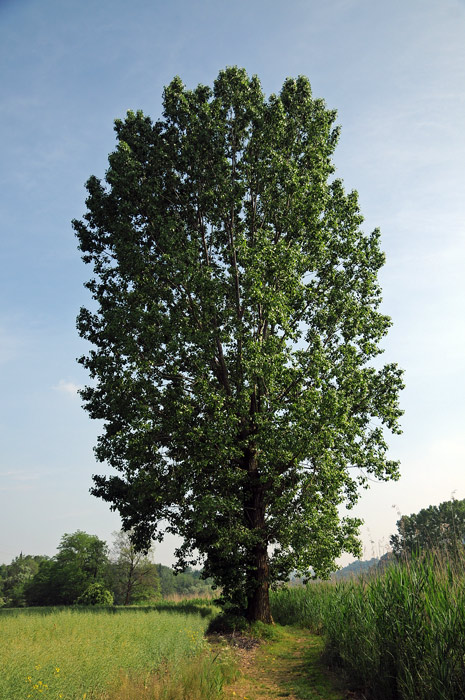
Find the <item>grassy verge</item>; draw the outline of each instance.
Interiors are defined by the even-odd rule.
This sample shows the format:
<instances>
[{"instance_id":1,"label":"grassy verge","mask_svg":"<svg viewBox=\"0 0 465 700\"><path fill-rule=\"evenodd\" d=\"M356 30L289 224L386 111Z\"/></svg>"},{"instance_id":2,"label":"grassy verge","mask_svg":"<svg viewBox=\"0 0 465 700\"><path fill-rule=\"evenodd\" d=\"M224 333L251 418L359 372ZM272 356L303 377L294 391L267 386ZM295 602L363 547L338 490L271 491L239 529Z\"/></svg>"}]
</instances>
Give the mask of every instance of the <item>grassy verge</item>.
<instances>
[{"instance_id":1,"label":"grassy verge","mask_svg":"<svg viewBox=\"0 0 465 700\"><path fill-rule=\"evenodd\" d=\"M273 616L277 621L298 624L323 634L325 639L325 655L334 667L342 669L354 688L363 692L366 697L387 700L463 700L465 685L465 575L463 563L445 561L433 555L390 568L383 574L359 580L335 584L313 584L303 588L278 591L272 601Z\"/></svg>"},{"instance_id":2,"label":"grassy verge","mask_svg":"<svg viewBox=\"0 0 465 700\"><path fill-rule=\"evenodd\" d=\"M177 665L168 664L146 677L137 676L121 673L116 682L103 693L97 696L97 700L153 700L220 700L223 696L223 689L225 684L234 680L237 672L237 666L226 647L214 652L206 649L195 657L184 658Z\"/></svg>"}]
</instances>

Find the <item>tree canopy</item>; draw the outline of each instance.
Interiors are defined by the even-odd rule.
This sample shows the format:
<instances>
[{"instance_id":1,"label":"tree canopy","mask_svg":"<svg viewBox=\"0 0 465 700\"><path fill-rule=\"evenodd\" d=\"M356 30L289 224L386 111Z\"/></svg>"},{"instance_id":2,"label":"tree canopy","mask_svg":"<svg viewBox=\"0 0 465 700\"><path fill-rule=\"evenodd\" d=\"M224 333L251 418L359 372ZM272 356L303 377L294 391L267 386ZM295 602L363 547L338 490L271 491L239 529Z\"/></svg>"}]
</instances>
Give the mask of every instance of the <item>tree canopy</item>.
<instances>
[{"instance_id":1,"label":"tree canopy","mask_svg":"<svg viewBox=\"0 0 465 700\"><path fill-rule=\"evenodd\" d=\"M378 310L382 298L376 275L384 262L378 229L365 235L356 192L345 192L330 160L339 137L334 114L321 99L314 99L307 78L287 79L279 94L265 98L258 79L235 67L221 71L212 88L202 85L189 91L177 77L164 89L162 118L154 122L140 111L115 122L118 145L111 155L104 183L94 176L87 181L87 214L74 224L84 262L93 265L93 278L86 284L94 299L90 309L80 309L78 332L94 346L81 360L94 382L81 392L89 416L105 422L96 449L97 458L117 471L109 475L95 475L93 492L118 510L137 547L148 547L152 537L163 537L163 528L184 538L177 554L181 568L201 557L205 575L213 577L225 596L245 610L249 618L270 621L268 590L271 583L286 578L291 570L327 575L343 550L359 554L358 519L339 516L340 504L355 505L359 488L370 474L382 480L398 477L398 463L388 458L385 431L399 432L401 373L397 365L374 362L391 320Z\"/></svg>"},{"instance_id":2,"label":"tree canopy","mask_svg":"<svg viewBox=\"0 0 465 700\"><path fill-rule=\"evenodd\" d=\"M397 523L398 534L391 536L390 540L394 554L398 557L409 556L430 550L441 551L445 554L451 555L463 553L465 542L465 500L454 500L443 502L436 506L430 506L421 510L417 513L409 516L402 516Z\"/></svg>"},{"instance_id":3,"label":"tree canopy","mask_svg":"<svg viewBox=\"0 0 465 700\"><path fill-rule=\"evenodd\" d=\"M57 554L51 559L46 559L40 562L38 570L25 589L26 598L29 605L68 605L74 603L87 589L91 584L104 582L107 573L108 555L108 548L105 542L101 540L95 535L90 535L78 529L75 533L62 535Z\"/></svg>"},{"instance_id":4,"label":"tree canopy","mask_svg":"<svg viewBox=\"0 0 465 700\"><path fill-rule=\"evenodd\" d=\"M40 563L46 560L46 557L36 555L34 556L21 554L14 558L9 565L0 565L0 607L4 606L13 607L21 607L26 606L25 589L38 571Z\"/></svg>"}]
</instances>

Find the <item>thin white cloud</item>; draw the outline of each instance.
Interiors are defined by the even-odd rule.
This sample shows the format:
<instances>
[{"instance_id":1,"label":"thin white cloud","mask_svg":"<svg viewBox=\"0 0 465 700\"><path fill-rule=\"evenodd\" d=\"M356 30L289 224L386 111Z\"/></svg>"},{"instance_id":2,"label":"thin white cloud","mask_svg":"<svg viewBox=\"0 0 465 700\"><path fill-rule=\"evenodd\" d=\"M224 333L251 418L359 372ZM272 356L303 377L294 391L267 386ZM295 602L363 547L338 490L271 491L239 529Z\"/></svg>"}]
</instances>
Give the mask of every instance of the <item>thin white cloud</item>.
<instances>
[{"instance_id":1,"label":"thin white cloud","mask_svg":"<svg viewBox=\"0 0 465 700\"><path fill-rule=\"evenodd\" d=\"M29 483L35 481L39 478L39 473L33 473L22 470L7 470L9 471L0 472L0 492L17 491L29 491L34 487Z\"/></svg>"},{"instance_id":2,"label":"thin white cloud","mask_svg":"<svg viewBox=\"0 0 465 700\"><path fill-rule=\"evenodd\" d=\"M26 480L30 480L38 478L38 474L32 474L21 471L10 470L8 471L0 472L0 477L9 478L15 480L19 480L23 481Z\"/></svg>"},{"instance_id":3,"label":"thin white cloud","mask_svg":"<svg viewBox=\"0 0 465 700\"><path fill-rule=\"evenodd\" d=\"M67 381L61 379L57 385L52 388L57 391L74 397L78 395L78 392L81 386L73 382Z\"/></svg>"}]
</instances>

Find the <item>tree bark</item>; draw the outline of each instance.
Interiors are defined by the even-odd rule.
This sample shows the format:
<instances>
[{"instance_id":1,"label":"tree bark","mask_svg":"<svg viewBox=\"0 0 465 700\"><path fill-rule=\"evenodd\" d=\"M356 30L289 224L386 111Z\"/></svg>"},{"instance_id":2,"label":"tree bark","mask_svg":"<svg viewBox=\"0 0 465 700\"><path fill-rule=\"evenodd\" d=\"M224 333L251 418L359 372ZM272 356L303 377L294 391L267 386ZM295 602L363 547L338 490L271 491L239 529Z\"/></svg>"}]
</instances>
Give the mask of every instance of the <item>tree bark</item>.
<instances>
[{"instance_id":1,"label":"tree bark","mask_svg":"<svg viewBox=\"0 0 465 700\"><path fill-rule=\"evenodd\" d=\"M246 455L250 484L250 499L246 506L246 513L250 528L259 539L251 551L248 569L250 578L254 582L250 587L247 597L247 609L246 616L249 621L260 621L267 624L273 623L270 607L269 594L269 568L266 535L265 508L265 498L264 487L259 478L258 463L255 447L251 447L246 450Z\"/></svg>"},{"instance_id":2,"label":"tree bark","mask_svg":"<svg viewBox=\"0 0 465 700\"><path fill-rule=\"evenodd\" d=\"M134 564L131 556L131 558L126 587L124 605L125 606L129 605L133 586L133 582Z\"/></svg>"},{"instance_id":3,"label":"tree bark","mask_svg":"<svg viewBox=\"0 0 465 700\"><path fill-rule=\"evenodd\" d=\"M267 624L273 624L273 619L271 613L269 597L269 572L267 548L260 545L255 548L254 557L254 568L253 570L255 582L254 590L249 594L248 599L247 611L246 615L248 620L252 622L256 621L260 621Z\"/></svg>"}]
</instances>

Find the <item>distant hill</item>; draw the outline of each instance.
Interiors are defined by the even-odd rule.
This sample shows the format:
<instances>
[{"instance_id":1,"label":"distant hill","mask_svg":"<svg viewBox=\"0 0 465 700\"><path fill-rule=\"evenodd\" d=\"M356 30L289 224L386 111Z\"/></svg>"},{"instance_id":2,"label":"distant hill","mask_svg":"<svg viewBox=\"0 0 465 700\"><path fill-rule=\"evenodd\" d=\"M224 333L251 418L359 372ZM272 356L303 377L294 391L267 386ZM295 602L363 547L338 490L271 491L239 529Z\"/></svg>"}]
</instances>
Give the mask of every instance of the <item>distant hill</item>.
<instances>
[{"instance_id":1,"label":"distant hill","mask_svg":"<svg viewBox=\"0 0 465 700\"><path fill-rule=\"evenodd\" d=\"M382 571L392 564L397 562L396 556L393 551L389 551L384 554L380 559L377 566L378 570L378 571Z\"/></svg>"},{"instance_id":2,"label":"distant hill","mask_svg":"<svg viewBox=\"0 0 465 700\"><path fill-rule=\"evenodd\" d=\"M356 560L343 568L332 574L331 578L336 581L356 577L361 574L366 573L371 569L379 566L380 558L372 558L369 560Z\"/></svg>"},{"instance_id":3,"label":"distant hill","mask_svg":"<svg viewBox=\"0 0 465 700\"><path fill-rule=\"evenodd\" d=\"M395 556L392 552L388 552L379 558L375 556L369 560L355 560L348 565L331 574L331 580L335 581L339 581L357 577L370 571L373 573L377 572L380 573L395 560ZM303 580L294 573L290 578L290 586L298 586L303 584Z\"/></svg>"}]
</instances>

